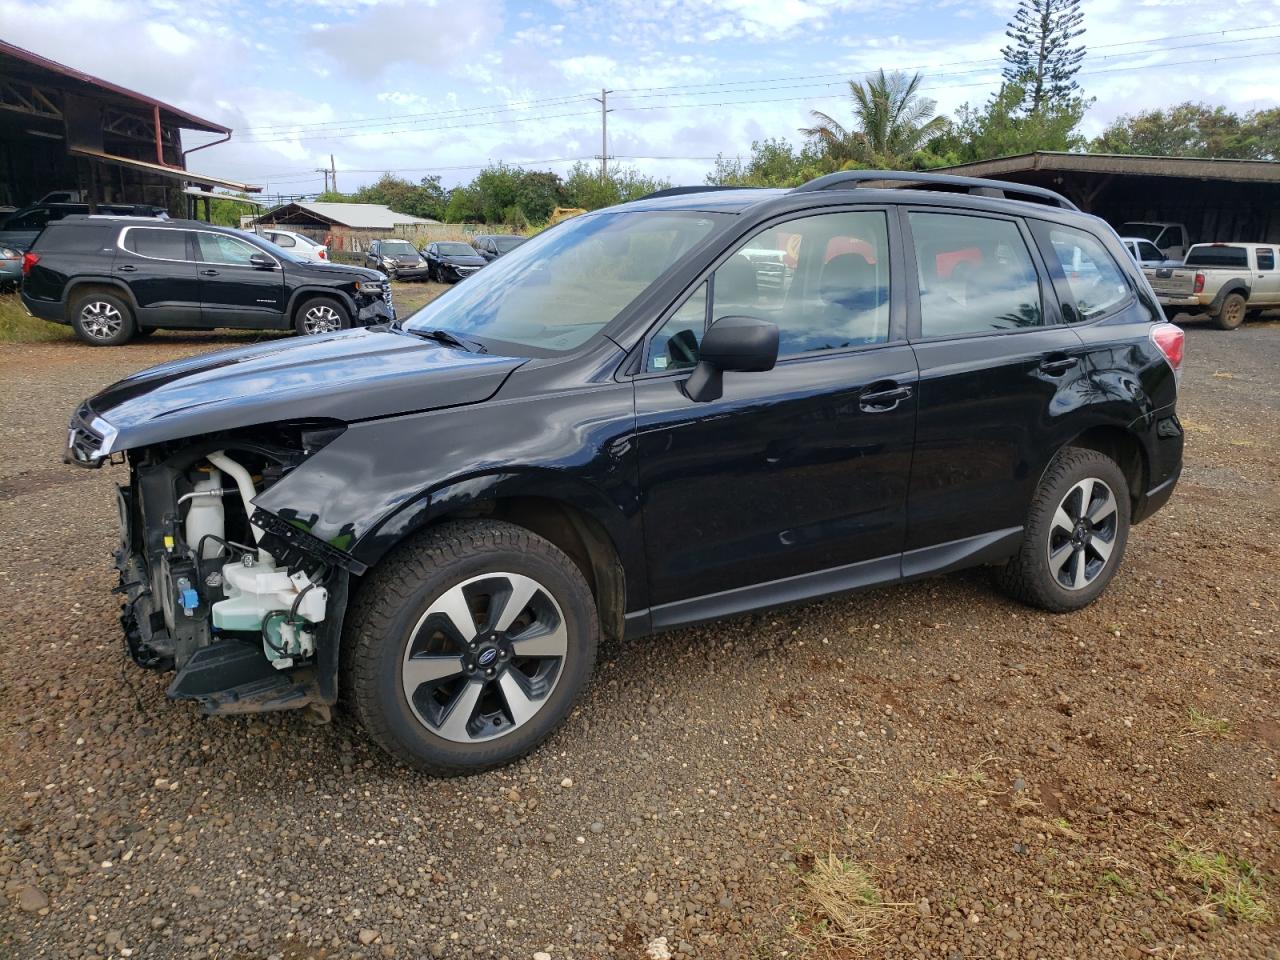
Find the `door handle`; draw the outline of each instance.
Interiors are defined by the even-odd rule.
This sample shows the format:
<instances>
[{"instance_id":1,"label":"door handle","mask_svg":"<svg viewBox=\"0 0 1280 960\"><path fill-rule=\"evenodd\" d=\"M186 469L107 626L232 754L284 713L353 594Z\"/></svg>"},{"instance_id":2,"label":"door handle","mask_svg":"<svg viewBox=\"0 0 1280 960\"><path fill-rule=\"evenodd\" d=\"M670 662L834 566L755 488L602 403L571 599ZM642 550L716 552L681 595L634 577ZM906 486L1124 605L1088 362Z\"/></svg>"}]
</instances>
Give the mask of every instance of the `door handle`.
<instances>
[{"instance_id":1,"label":"door handle","mask_svg":"<svg viewBox=\"0 0 1280 960\"><path fill-rule=\"evenodd\" d=\"M219 275L219 271L212 269L206 269L200 271L200 275L205 276L215 276Z\"/></svg>"},{"instance_id":2,"label":"door handle","mask_svg":"<svg viewBox=\"0 0 1280 960\"><path fill-rule=\"evenodd\" d=\"M117 272L135 272L137 268L134 265L126 264L117 267Z\"/></svg>"},{"instance_id":3,"label":"door handle","mask_svg":"<svg viewBox=\"0 0 1280 960\"><path fill-rule=\"evenodd\" d=\"M896 408L901 401L910 398L913 392L911 386L903 385L896 385L883 389L873 390L862 393L859 399L859 406L862 411L870 413L891 411Z\"/></svg>"},{"instance_id":4,"label":"door handle","mask_svg":"<svg viewBox=\"0 0 1280 960\"><path fill-rule=\"evenodd\" d=\"M1073 357L1059 357L1061 358L1045 359L1040 363L1039 368L1041 371L1051 376L1057 376L1078 365L1080 359Z\"/></svg>"}]
</instances>

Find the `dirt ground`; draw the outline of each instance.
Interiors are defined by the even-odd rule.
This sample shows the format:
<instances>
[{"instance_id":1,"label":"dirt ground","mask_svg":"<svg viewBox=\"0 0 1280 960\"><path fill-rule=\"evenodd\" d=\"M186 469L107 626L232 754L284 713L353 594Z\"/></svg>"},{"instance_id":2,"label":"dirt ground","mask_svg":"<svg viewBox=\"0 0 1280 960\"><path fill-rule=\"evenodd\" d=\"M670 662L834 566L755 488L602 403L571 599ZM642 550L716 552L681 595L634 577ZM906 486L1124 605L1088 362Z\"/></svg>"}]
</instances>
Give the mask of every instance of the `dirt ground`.
<instances>
[{"instance_id":1,"label":"dirt ground","mask_svg":"<svg viewBox=\"0 0 1280 960\"><path fill-rule=\"evenodd\" d=\"M296 715L211 720L163 697L168 677L137 670L123 658L109 554L117 534L112 486L121 470L82 471L59 463L67 417L81 398L139 367L229 342L214 336L158 336L119 350L95 350L70 342L0 345L0 639L0 885L0 956L314 960L343 957L673 957L1222 958L1280 956L1280 617L1275 575L1280 541L1280 323L1254 324L1228 334L1190 322L1181 411L1188 436L1186 471L1170 506L1134 531L1123 571L1098 603L1077 615L1047 616L998 597L981 571L603 647L594 683L564 729L532 757L508 769L462 780L434 781L395 766L342 713L324 727Z\"/></svg>"}]
</instances>

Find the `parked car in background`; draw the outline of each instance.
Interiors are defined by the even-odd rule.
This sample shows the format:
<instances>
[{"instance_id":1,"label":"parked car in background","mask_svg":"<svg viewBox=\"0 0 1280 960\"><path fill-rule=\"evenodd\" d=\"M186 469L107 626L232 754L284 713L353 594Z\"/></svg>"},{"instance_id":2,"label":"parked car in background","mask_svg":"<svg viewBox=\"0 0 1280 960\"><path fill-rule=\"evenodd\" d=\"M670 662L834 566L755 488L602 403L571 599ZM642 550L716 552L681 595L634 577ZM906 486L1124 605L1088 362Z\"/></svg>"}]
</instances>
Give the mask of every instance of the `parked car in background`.
<instances>
[{"instance_id":1,"label":"parked car in background","mask_svg":"<svg viewBox=\"0 0 1280 960\"><path fill-rule=\"evenodd\" d=\"M227 328L292 329L305 334L327 332L394 319L388 284L380 273L359 267L313 263L299 258L255 234L196 221L75 215L47 224L23 259L22 302L30 313L45 320L71 325L82 341L97 346L117 346L157 328L204 329Z\"/></svg>"},{"instance_id":2,"label":"parked car in background","mask_svg":"<svg viewBox=\"0 0 1280 960\"><path fill-rule=\"evenodd\" d=\"M22 277L22 265L23 251L14 246L7 246L0 243L0 292L5 292L13 290L20 284Z\"/></svg>"},{"instance_id":3,"label":"parked car in background","mask_svg":"<svg viewBox=\"0 0 1280 960\"><path fill-rule=\"evenodd\" d=\"M288 251L300 259L318 263L329 263L327 246L299 232L283 230L272 227L259 227L254 231L279 247Z\"/></svg>"},{"instance_id":4,"label":"parked car in background","mask_svg":"<svg viewBox=\"0 0 1280 960\"><path fill-rule=\"evenodd\" d=\"M1280 305L1280 273L1277 269L1277 245L1249 243L1202 243L1191 246L1182 266L1145 267L1144 272L1167 315L1172 316L1180 312L1207 312L1222 330L1238 328L1248 315Z\"/></svg>"},{"instance_id":5,"label":"parked car in background","mask_svg":"<svg viewBox=\"0 0 1280 960\"><path fill-rule=\"evenodd\" d=\"M512 762L542 743L570 714L592 671L600 637L628 638L819 597L987 564L1000 588L1030 606L1061 613L1093 603L1120 568L1131 528L1168 502L1182 468L1183 434L1176 407L1183 341L1109 227L1047 190L989 180L851 170L789 190L669 191L576 218L538 236L398 324L192 357L134 375L88 399L71 416L64 457L86 468L124 459L117 558L127 651L139 665L177 672L167 691L216 715L330 705L341 695L372 738L401 761L438 774L469 773ZM745 250L783 252L791 270L785 288L761 284ZM927 189L878 189L882 181L914 180ZM1060 254L1090 267L1067 276Z\"/></svg>"},{"instance_id":6,"label":"parked car in background","mask_svg":"<svg viewBox=\"0 0 1280 960\"><path fill-rule=\"evenodd\" d=\"M60 204L42 204L21 209L8 216L0 225L0 244L24 251L28 250L40 232L47 224L58 221L68 216L89 214L89 205L79 203L64 203ZM117 204L97 204L98 215L133 216L157 218L168 218L168 212L165 208L149 205Z\"/></svg>"},{"instance_id":7,"label":"parked car in background","mask_svg":"<svg viewBox=\"0 0 1280 960\"><path fill-rule=\"evenodd\" d=\"M383 271L390 280L429 279L430 273L427 260L413 244L407 241L398 239L373 240L365 256L365 266Z\"/></svg>"},{"instance_id":8,"label":"parked car in background","mask_svg":"<svg viewBox=\"0 0 1280 960\"><path fill-rule=\"evenodd\" d=\"M442 241L429 244L425 251L425 256L429 271L428 278L444 283L452 283L464 279L486 265L488 261L467 243L451 241Z\"/></svg>"},{"instance_id":9,"label":"parked car in background","mask_svg":"<svg viewBox=\"0 0 1280 960\"><path fill-rule=\"evenodd\" d=\"M1164 256L1163 252L1148 240L1132 237L1121 237L1121 242L1125 247L1131 257L1140 267L1173 265L1180 264L1181 260L1171 260Z\"/></svg>"},{"instance_id":10,"label":"parked car in background","mask_svg":"<svg viewBox=\"0 0 1280 960\"><path fill-rule=\"evenodd\" d=\"M478 235L473 237L470 244L477 253L488 262L492 261L518 247L525 242L526 238L510 235Z\"/></svg>"},{"instance_id":11,"label":"parked car in background","mask_svg":"<svg viewBox=\"0 0 1280 960\"><path fill-rule=\"evenodd\" d=\"M1190 246L1188 230L1181 222L1146 222L1136 221L1123 223L1117 231L1121 236L1144 239L1150 242L1161 251L1165 259L1182 261Z\"/></svg>"}]
</instances>

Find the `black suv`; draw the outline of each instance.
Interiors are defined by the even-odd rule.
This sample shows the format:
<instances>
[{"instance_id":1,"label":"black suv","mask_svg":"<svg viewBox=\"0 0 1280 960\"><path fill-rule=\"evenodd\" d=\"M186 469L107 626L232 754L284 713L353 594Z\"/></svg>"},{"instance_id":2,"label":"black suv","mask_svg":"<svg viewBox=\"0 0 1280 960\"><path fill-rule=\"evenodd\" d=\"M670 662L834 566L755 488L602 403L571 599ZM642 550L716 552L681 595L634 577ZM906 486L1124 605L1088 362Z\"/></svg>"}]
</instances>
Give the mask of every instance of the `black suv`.
<instances>
[{"instance_id":1,"label":"black suv","mask_svg":"<svg viewBox=\"0 0 1280 960\"><path fill-rule=\"evenodd\" d=\"M168 692L218 714L348 703L375 740L407 763L444 774L479 770L516 759L541 741L567 716L590 674L600 636L639 635L830 594L987 564L1010 595L1047 611L1072 611L1094 601L1119 568L1131 527L1168 501L1182 466L1183 432L1175 410L1183 342L1110 227L1048 190L924 174L852 172L819 179L795 190L672 190L555 225L400 323L183 359L135 375L88 400L72 417L66 458L85 467L124 461L119 562L128 648L140 665L178 670ZM902 182L917 189L872 187L868 181Z\"/></svg>"},{"instance_id":2,"label":"black suv","mask_svg":"<svg viewBox=\"0 0 1280 960\"><path fill-rule=\"evenodd\" d=\"M526 238L512 235L478 235L471 238L470 245L486 262L491 262L501 256L512 251L524 243Z\"/></svg>"},{"instance_id":3,"label":"black suv","mask_svg":"<svg viewBox=\"0 0 1280 960\"><path fill-rule=\"evenodd\" d=\"M83 341L96 346L115 346L158 328L203 329L225 328L294 329L301 333L325 333L394 319L387 282L380 273L362 268L306 262L255 234L194 221L145 219L109 216L71 216L46 225L23 260L22 301L30 313L43 319L72 326Z\"/></svg>"}]
</instances>

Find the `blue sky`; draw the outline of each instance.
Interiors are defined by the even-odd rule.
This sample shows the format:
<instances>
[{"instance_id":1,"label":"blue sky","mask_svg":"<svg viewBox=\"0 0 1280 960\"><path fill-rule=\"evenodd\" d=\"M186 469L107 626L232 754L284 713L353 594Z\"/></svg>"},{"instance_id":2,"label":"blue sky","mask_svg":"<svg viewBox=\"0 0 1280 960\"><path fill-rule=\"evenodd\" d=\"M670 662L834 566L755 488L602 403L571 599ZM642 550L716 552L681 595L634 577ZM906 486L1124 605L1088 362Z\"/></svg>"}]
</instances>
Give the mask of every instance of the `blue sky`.
<instances>
[{"instance_id":1,"label":"blue sky","mask_svg":"<svg viewBox=\"0 0 1280 960\"><path fill-rule=\"evenodd\" d=\"M612 88L609 151L621 162L681 183L701 183L715 154L745 152L752 140L776 135L797 141L811 107L847 117L843 83L878 67L919 69L941 113L984 100L999 81L999 50L1014 2L879 0L366 0L183 2L164 0L10 0L0 8L0 37L233 127L233 141L191 157L192 169L266 186L272 192L314 192L322 186L318 167L335 155L341 188L350 189L389 169L411 179L438 172L447 185L466 180L490 160L564 171L572 158L594 158L600 151L599 89ZM1194 98L1243 110L1280 104L1280 6L1225 0L1085 0L1088 55L1080 82L1097 101L1085 124L1091 134L1119 114ZM208 138L188 134L188 147Z\"/></svg>"}]
</instances>

